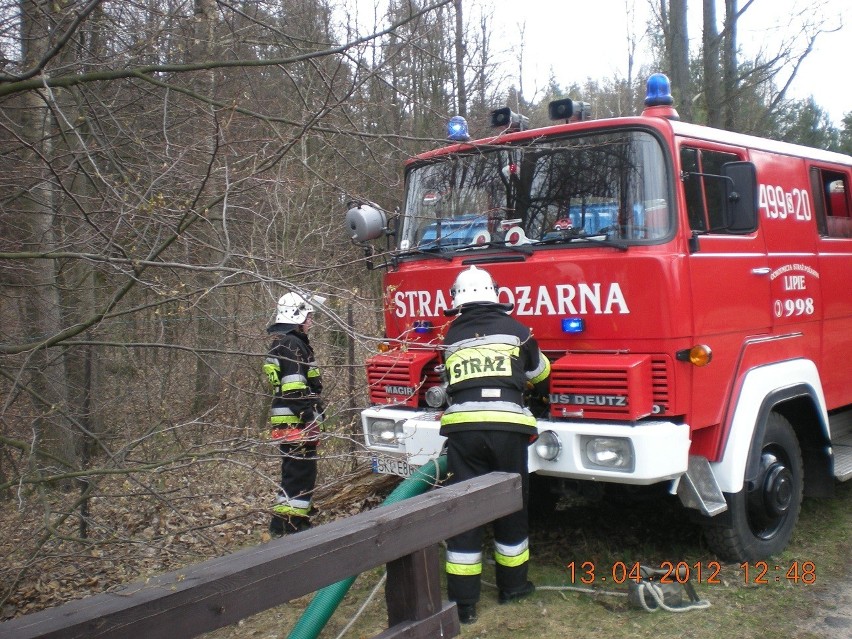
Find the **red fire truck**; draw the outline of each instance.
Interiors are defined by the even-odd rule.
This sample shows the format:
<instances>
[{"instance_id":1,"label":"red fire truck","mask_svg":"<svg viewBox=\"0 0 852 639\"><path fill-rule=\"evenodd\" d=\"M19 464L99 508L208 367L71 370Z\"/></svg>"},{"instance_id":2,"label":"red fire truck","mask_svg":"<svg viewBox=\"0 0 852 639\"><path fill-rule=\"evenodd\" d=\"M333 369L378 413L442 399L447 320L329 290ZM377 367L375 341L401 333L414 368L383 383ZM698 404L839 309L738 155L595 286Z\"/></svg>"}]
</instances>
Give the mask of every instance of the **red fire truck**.
<instances>
[{"instance_id":1,"label":"red fire truck","mask_svg":"<svg viewBox=\"0 0 852 639\"><path fill-rule=\"evenodd\" d=\"M539 437L528 453L534 491L555 496L582 482L644 486L662 484L701 519L709 546L723 559L749 561L779 553L789 543L804 494L823 496L852 475L852 157L680 122L673 107L667 77L658 74L649 79L645 110L640 117L589 120L587 104L564 99L549 104L554 126L528 130L525 119L504 108L491 114L500 134L472 142L462 118L450 120L450 145L417 156L407 164L404 208L394 220L370 202L352 202L346 222L353 240L363 244L384 237L384 300L388 349L367 359L370 407L362 412L363 431L377 472L407 474L440 453L439 418L448 401L440 351L451 301L448 290L459 272L473 264L489 271L499 286L500 301L514 304L513 315L529 326L552 363L551 395L536 402Z\"/></svg>"}]
</instances>

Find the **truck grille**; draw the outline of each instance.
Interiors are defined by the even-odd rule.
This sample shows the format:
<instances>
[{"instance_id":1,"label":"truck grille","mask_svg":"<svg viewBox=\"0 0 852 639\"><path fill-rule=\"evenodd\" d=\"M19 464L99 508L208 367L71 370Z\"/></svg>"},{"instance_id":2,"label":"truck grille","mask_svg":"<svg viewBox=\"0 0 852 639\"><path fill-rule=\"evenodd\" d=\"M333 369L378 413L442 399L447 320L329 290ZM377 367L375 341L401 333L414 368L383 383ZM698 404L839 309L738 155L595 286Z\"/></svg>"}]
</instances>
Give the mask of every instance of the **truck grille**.
<instances>
[{"instance_id":1,"label":"truck grille","mask_svg":"<svg viewBox=\"0 0 852 639\"><path fill-rule=\"evenodd\" d=\"M611 419L633 421L651 415L663 414L668 410L670 397L668 361L665 357L653 358L649 355L631 354L569 354L557 360L552 366L550 389L551 396L550 413L553 418Z\"/></svg>"},{"instance_id":2,"label":"truck grille","mask_svg":"<svg viewBox=\"0 0 852 639\"><path fill-rule=\"evenodd\" d=\"M440 376L433 370L439 362L436 352L408 351L397 351L389 353L375 355L367 360L367 378L371 403L375 405L395 405L413 407L423 404L425 391L430 387L441 383Z\"/></svg>"}]
</instances>

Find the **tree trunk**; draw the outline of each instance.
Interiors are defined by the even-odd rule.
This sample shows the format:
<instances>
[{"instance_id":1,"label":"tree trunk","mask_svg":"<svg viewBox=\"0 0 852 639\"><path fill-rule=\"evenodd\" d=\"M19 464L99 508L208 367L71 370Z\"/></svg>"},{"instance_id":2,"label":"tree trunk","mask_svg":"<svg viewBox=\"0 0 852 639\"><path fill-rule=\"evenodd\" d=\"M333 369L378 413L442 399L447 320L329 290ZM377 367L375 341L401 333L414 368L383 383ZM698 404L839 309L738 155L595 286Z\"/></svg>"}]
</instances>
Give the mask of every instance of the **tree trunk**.
<instances>
[{"instance_id":1,"label":"tree trunk","mask_svg":"<svg viewBox=\"0 0 852 639\"><path fill-rule=\"evenodd\" d=\"M669 0L669 31L670 35L669 54L671 72L672 90L675 97L675 106L683 119L690 122L692 118L692 89L690 84L689 61L689 44L687 20L687 0Z\"/></svg>"},{"instance_id":2,"label":"tree trunk","mask_svg":"<svg viewBox=\"0 0 852 639\"><path fill-rule=\"evenodd\" d=\"M21 243L24 251L48 253L57 249L55 197L53 177L47 163L53 155L54 126L50 113L41 94L32 90L24 95L24 108L20 110L21 135L29 144L21 163L30 172L24 179L31 184L21 192L18 208L23 234ZM64 461L69 468L75 466L74 429L65 411L69 394L66 355L65 349L57 348L53 350L37 347L29 354L27 369L32 371L31 388L42 412L35 422L35 446ZM56 260L33 259L21 275L28 290L23 300L28 336L31 342L38 342L58 333L62 327L61 304ZM25 0L21 4L21 45L25 68L35 68L47 50L50 27L50 12L47 3Z\"/></svg>"},{"instance_id":3,"label":"tree trunk","mask_svg":"<svg viewBox=\"0 0 852 639\"><path fill-rule=\"evenodd\" d=\"M703 0L703 86L704 100L707 112L707 125L718 128L722 125L722 106L720 102L720 88L719 37L716 22L716 15L715 0Z\"/></svg>"},{"instance_id":4,"label":"tree trunk","mask_svg":"<svg viewBox=\"0 0 852 639\"><path fill-rule=\"evenodd\" d=\"M737 25L738 17L737 0L725 0L726 11L725 15L723 65L723 100L724 106L723 123L724 129L734 130L736 123L736 108L738 87L737 36Z\"/></svg>"},{"instance_id":5,"label":"tree trunk","mask_svg":"<svg viewBox=\"0 0 852 639\"><path fill-rule=\"evenodd\" d=\"M467 111L467 95L465 83L465 57L464 34L462 7L462 0L455 0L455 58L457 93L457 99L458 115L466 118L468 114Z\"/></svg>"},{"instance_id":6,"label":"tree trunk","mask_svg":"<svg viewBox=\"0 0 852 639\"><path fill-rule=\"evenodd\" d=\"M195 322L197 331L195 339L197 345L194 393L192 408L193 415L201 415L216 406L221 388L219 359L211 353L222 345L224 312L220 307L220 294L217 290L216 274L208 271L201 271L196 278L199 300L196 306ZM195 29L192 56L195 61L213 59L216 29L217 9L215 0L195 0ZM197 243L195 259L203 265L212 265L222 261L223 254L217 249L222 245L213 224L222 221L222 217L211 210L200 210L199 214L204 218L197 225ZM216 152L218 131L212 106L207 106L209 117L199 118L198 129L202 156L212 162ZM195 88L199 94L212 99L215 94L215 73L211 70L197 74ZM200 161L198 170L205 171L205 161ZM210 180L210 184L215 188L217 180ZM199 181L204 179L204 175L198 175Z\"/></svg>"}]
</instances>

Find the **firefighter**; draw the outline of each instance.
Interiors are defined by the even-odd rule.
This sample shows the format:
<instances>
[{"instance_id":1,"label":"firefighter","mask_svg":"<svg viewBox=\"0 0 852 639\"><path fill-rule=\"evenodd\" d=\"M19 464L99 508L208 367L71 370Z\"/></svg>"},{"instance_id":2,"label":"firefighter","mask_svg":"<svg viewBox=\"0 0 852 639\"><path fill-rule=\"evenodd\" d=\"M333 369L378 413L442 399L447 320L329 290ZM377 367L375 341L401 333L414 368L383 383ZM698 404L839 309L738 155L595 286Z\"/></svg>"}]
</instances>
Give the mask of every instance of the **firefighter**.
<instances>
[{"instance_id":1,"label":"firefighter","mask_svg":"<svg viewBox=\"0 0 852 639\"><path fill-rule=\"evenodd\" d=\"M444 360L451 403L442 416L440 433L447 438L448 483L455 483L494 471L518 473L522 477L523 509L494 521L496 576L499 603L506 603L533 593L535 585L527 579L529 553L527 504L528 498L528 446L537 437L536 420L524 404L524 392L529 391L547 397L551 363L540 350L529 328L508 315L513 305L498 303L498 288L488 271L472 266L459 274L450 291L454 306L444 313L456 316L448 328L444 342ZM476 620L476 604L480 598L483 528L479 527L448 539L446 563L448 598L456 602L461 623L471 623Z\"/></svg>"},{"instance_id":2,"label":"firefighter","mask_svg":"<svg viewBox=\"0 0 852 639\"><path fill-rule=\"evenodd\" d=\"M270 440L279 446L281 454L281 482L275 502L269 531L274 536L300 532L310 527L311 500L317 476L317 448L319 441L319 426L323 419L323 408L321 400L322 381L307 334L313 322L314 303L322 304L326 299L319 296L304 297L296 292L288 292L278 300L275 322L266 330L274 337L263 367L274 394L270 414Z\"/></svg>"}]
</instances>

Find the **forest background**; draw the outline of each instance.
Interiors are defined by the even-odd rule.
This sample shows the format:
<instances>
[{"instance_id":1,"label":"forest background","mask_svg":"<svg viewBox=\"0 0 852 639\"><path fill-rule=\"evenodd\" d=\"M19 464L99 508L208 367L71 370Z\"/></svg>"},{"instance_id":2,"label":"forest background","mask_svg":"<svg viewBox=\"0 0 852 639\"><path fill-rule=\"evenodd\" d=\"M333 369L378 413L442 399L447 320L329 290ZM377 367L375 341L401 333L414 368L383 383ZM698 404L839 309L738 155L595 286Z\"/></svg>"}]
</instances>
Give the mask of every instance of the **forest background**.
<instances>
[{"instance_id":1,"label":"forest background","mask_svg":"<svg viewBox=\"0 0 852 639\"><path fill-rule=\"evenodd\" d=\"M715 16L716 2L703 0L703 31L688 33L686 0L647 0L651 15L644 38L653 62L618 76L563 86L555 79L533 96L523 94L523 55L505 65L509 44L493 37L495 3L478 0L392 0L369 28L333 0L63 0L0 0L0 533L0 618L9 618L256 542L280 472L274 449L262 440L269 398L260 369L276 299L288 289L319 292L329 298L311 334L325 381L329 420L324 437L319 494L334 494L370 469L355 415L366 402L363 362L383 336L381 279L365 268L363 252L348 241L342 223L347 201L368 199L391 211L401 204L403 161L440 144L448 117L459 113L485 135L489 110L506 104L543 125L549 100L568 96L591 103L594 115L629 115L641 112L645 78L658 69L670 75L682 120L852 153L852 111L835 127L814 99L794 100L786 93L799 65L821 34L836 28L816 16L801 23L796 39L778 41L747 58L737 40L737 21L752 1L726 0L724 16ZM636 51L639 42L625 35L625 51ZM353 511L370 500L351 501Z\"/></svg>"}]
</instances>

